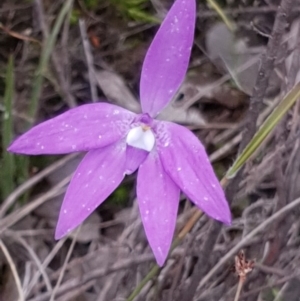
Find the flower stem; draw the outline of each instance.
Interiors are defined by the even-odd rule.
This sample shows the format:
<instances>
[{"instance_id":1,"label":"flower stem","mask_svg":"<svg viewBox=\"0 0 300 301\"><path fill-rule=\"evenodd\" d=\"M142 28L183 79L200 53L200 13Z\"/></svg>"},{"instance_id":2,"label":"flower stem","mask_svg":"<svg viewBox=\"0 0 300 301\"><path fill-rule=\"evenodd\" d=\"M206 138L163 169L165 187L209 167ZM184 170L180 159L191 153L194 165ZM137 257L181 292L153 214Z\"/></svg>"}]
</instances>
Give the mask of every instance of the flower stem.
<instances>
[{"instance_id":1,"label":"flower stem","mask_svg":"<svg viewBox=\"0 0 300 301\"><path fill-rule=\"evenodd\" d=\"M191 217L185 225L184 227L179 233L176 239L174 240L170 249L170 253L179 245L181 241L190 231L198 220L201 217L202 213L201 211L195 208L194 210L195 210ZM146 284L149 281L160 272L160 267L157 265L155 265L138 285L128 298L127 297L126 301L132 301L140 292Z\"/></svg>"},{"instance_id":2,"label":"flower stem","mask_svg":"<svg viewBox=\"0 0 300 301\"><path fill-rule=\"evenodd\" d=\"M197 208L193 208L194 211L193 211L192 215L181 231L179 233L176 238L173 242L169 254L178 246L184 237L188 234L199 219L203 213ZM142 289L146 284L146 283L159 273L160 269L160 267L156 265L155 265L138 285L128 298L127 297L126 301L131 301L139 294ZM226 187L228 183L229 180L225 177L221 180L221 183L222 187Z\"/></svg>"},{"instance_id":3,"label":"flower stem","mask_svg":"<svg viewBox=\"0 0 300 301\"><path fill-rule=\"evenodd\" d=\"M132 301L140 292L146 284L149 281L155 276L159 273L160 269L158 265L154 265L156 266L153 266L149 273L146 276L139 284L131 294L126 300L127 301Z\"/></svg>"}]
</instances>

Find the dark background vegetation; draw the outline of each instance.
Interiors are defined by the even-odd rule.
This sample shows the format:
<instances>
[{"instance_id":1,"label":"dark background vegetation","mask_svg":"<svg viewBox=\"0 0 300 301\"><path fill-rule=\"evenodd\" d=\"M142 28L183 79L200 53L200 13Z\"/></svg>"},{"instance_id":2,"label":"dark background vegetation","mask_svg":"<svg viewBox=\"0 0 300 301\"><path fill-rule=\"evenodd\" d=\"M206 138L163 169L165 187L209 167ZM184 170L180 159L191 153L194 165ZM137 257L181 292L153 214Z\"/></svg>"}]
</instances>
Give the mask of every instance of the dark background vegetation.
<instances>
[{"instance_id":1,"label":"dark background vegetation","mask_svg":"<svg viewBox=\"0 0 300 301\"><path fill-rule=\"evenodd\" d=\"M91 216L82 226L79 232L57 242L54 238L54 230L65 188L82 155L24 157L7 154L6 148L10 141L35 124L55 116L75 106L103 99L134 111L138 111L138 91L141 66L147 49L160 23L173 1L169 0L75 0L62 19L62 24L55 33L55 25L67 1L33 0L20 1L0 0L0 109L1 113L0 250L0 301L26 300L35 301L58 300L91 301L156 300L205 301L234 300L239 280L233 258L243 249L248 260L255 260L254 270L247 275L239 300L300 301L300 215L299 206L283 214L281 210L300 197L299 103L295 105L266 139L241 171L225 188L232 210L233 226L224 227L202 215L190 232L186 234L161 270L154 267L154 259L143 232L135 197L135 175L127 177L119 188ZM220 0L216 1L197 1L198 13L194 45L188 74L175 100L162 114L161 118L181 123L192 129L205 145L218 177L222 178L238 154L252 138L257 129L299 79L300 23L300 0L252 0ZM194 209L189 201L182 195L176 234L189 223ZM212 3L217 3L227 18L222 17ZM261 223L271 220L267 226L260 229ZM140 285L147 274L149 279Z\"/></svg>"}]
</instances>

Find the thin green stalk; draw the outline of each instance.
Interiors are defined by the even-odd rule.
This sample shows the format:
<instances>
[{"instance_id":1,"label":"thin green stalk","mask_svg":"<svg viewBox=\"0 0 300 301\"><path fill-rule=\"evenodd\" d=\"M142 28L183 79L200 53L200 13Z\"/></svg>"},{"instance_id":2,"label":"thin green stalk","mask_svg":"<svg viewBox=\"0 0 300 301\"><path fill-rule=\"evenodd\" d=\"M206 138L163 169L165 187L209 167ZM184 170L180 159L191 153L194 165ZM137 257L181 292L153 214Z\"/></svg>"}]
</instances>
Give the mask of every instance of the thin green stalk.
<instances>
[{"instance_id":1,"label":"thin green stalk","mask_svg":"<svg viewBox=\"0 0 300 301\"><path fill-rule=\"evenodd\" d=\"M178 246L187 233L189 233L189 232L198 220L201 217L202 213L200 210L196 210L195 212L178 235L174 240L171 246L169 254L170 255L174 249ZM140 292L147 283L149 281L154 277L158 275L161 269L158 265L154 265L149 272L145 277L138 285L132 293L126 300L127 301L132 301Z\"/></svg>"},{"instance_id":2,"label":"thin green stalk","mask_svg":"<svg viewBox=\"0 0 300 301\"><path fill-rule=\"evenodd\" d=\"M127 297L126 301L130 301L134 300L134 299L140 292L147 283L149 281L159 273L160 269L161 268L157 265L154 265L149 272L145 277L138 285L128 298Z\"/></svg>"},{"instance_id":3,"label":"thin green stalk","mask_svg":"<svg viewBox=\"0 0 300 301\"><path fill-rule=\"evenodd\" d=\"M12 110L14 94L14 61L12 56L10 56L8 61L7 70L5 81L4 106L3 120L2 135L2 150L3 150L1 174L1 185L2 197L5 198L13 191L14 187L14 183L15 165L14 156L6 151L7 148L13 138L13 129Z\"/></svg>"},{"instance_id":4,"label":"thin green stalk","mask_svg":"<svg viewBox=\"0 0 300 301\"><path fill-rule=\"evenodd\" d=\"M35 120L35 116L38 108L38 104L42 89L44 78L50 57L54 47L57 40L57 37L68 13L72 8L73 0L66 0L63 5L54 24L53 28L43 45L39 63L34 75L31 95L28 114L31 120ZM16 166L17 182L21 183L27 180L29 176L28 174L29 166L29 156L17 156L15 160L16 160ZM27 194L24 195L23 201L27 200ZM27 123L27 127L31 127L31 123Z\"/></svg>"},{"instance_id":5,"label":"thin green stalk","mask_svg":"<svg viewBox=\"0 0 300 301\"><path fill-rule=\"evenodd\" d=\"M279 123L282 118L292 106L300 97L300 83L298 83L284 98L265 121L261 126L252 139L245 148L235 161L231 168L230 168L226 174L226 178L229 179L234 177L238 171L253 154L264 141L266 138L275 127Z\"/></svg>"},{"instance_id":6,"label":"thin green stalk","mask_svg":"<svg viewBox=\"0 0 300 301\"><path fill-rule=\"evenodd\" d=\"M71 9L73 4L73 0L66 0L56 20L52 31L47 39L44 44L39 63L38 67L35 73L33 84L32 92L29 110L29 117L34 118L37 110L38 104L39 99L41 94L44 77L43 76L47 67L51 54L56 42L59 32L67 14Z\"/></svg>"},{"instance_id":7,"label":"thin green stalk","mask_svg":"<svg viewBox=\"0 0 300 301\"><path fill-rule=\"evenodd\" d=\"M240 155L235 161L233 165L228 171L226 175L222 180L221 183L223 187L227 185L229 179L235 176L238 170L246 163L257 148L261 145L268 135L275 127L285 114L300 97L300 83L298 83L284 98L281 102L275 109L272 113L265 121L252 139ZM178 236L173 242L170 253L178 246L181 241L201 216L201 211L197 210L192 216ZM126 301L132 301L139 293L148 281L152 279L155 275L156 276L160 269L158 266L154 266L142 281L136 288L130 296Z\"/></svg>"},{"instance_id":8,"label":"thin green stalk","mask_svg":"<svg viewBox=\"0 0 300 301\"><path fill-rule=\"evenodd\" d=\"M230 31L234 31L236 28L235 24L229 19L223 11L222 9L215 0L207 0L210 5L216 12L220 17L229 29Z\"/></svg>"}]
</instances>

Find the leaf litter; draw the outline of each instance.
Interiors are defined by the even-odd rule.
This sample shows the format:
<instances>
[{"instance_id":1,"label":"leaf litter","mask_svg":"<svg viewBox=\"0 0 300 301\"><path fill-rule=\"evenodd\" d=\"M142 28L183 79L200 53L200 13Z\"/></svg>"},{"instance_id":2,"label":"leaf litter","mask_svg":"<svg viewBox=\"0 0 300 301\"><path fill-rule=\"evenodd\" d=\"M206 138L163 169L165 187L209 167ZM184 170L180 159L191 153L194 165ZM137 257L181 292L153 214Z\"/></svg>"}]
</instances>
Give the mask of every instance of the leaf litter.
<instances>
[{"instance_id":1,"label":"leaf litter","mask_svg":"<svg viewBox=\"0 0 300 301\"><path fill-rule=\"evenodd\" d=\"M149 270L154 260L149 248L138 216L132 176L123 182L125 196L112 195L106 206L97 210L90 220L86 221L79 234L69 262L66 266L66 273L56 295L57 300L111 300L126 299ZM236 144L230 144L230 138L220 139L220 135L233 138L240 134L252 84L255 73L244 71L246 88L237 80L238 66L223 58L223 67L212 58L208 43L197 42L208 40L209 30L218 24L214 18L201 19L201 14L197 21L198 29L190 69L185 82L172 105L162 113L162 119L178 122L192 127L212 154L227 145L228 149L216 158L214 168L221 178L232 162L237 151ZM61 242L55 242L53 238L56 212L63 196L48 198L46 192L52 189L75 168L76 164L71 162L55 172L24 188L23 193L28 193L29 197L25 203L18 196L4 212L3 219L0 225L1 238L16 266L27 300L48 300L52 293L44 277L38 277L35 283L29 283L41 269L32 255L33 251L42 265L43 273L47 275L53 288L59 276L73 236ZM96 28L93 34L99 39L99 46L90 49L95 63L98 94L100 98L107 98L113 103L135 111L139 109L137 84L143 56L155 32L155 25L146 26L142 22L125 17L107 0L105 4L90 8L89 14L79 10L86 19L87 28ZM276 208L278 187L274 178L274 154L275 138L274 133L248 165L243 175L242 186L236 191L237 197L232 206L234 221L231 227L224 228L210 259L212 266L223 256L244 236L269 217ZM41 41L40 24L32 17L36 4L23 5L6 1L0 11L1 23L11 31L21 34L17 36L1 31L0 44L3 51L0 60L1 72L5 70L9 53L14 52L15 64L14 131L17 136L24 131L24 119L31 118L26 115L32 77L40 54L40 46L26 38L22 40L23 34ZM298 287L292 284L299 280L299 230L298 214L295 210L283 230L278 230L280 251L275 258L271 267L266 264L271 256L267 249L275 250L278 245L271 244L267 229L248 241L246 253L259 262L250 275L248 281L252 282L260 270L269 276L254 288L245 287L241 295L255 296L255 289L261 289L262 293L272 295L276 290L285 296L284 284L288 285L290 296ZM200 256L202 244L209 226L208 218L202 217L191 233L174 252L160 276L140 293L145 300L176 300L176 295L190 280L193 274L193 261ZM77 105L87 103L91 100L87 66L78 27L66 21L55 47L62 65L68 71L64 75ZM61 83L56 81L55 73L59 72L51 62L45 73L45 81L39 104L37 120L44 121L67 110L69 105L59 92ZM195 300L219 300L220 296L225 300L233 300L237 283L236 276L225 267L195 295ZM247 46L256 50L265 48L266 38L259 34L260 24L268 25L271 29L274 12L270 11L264 14L257 15L258 23L253 30L259 42L252 43L253 33L245 30L243 14L234 16L239 31L247 41ZM0 297L5 300L16 300L18 296L14 278L4 255L0 252L0 262L2 271ZM297 179L298 171L294 165L298 160L298 142L292 143L287 139L282 161L286 178ZM170 5L169 1L162 1L157 4L149 2L142 5L146 12L162 19ZM50 29L53 19L58 13L60 3L45 3L45 16ZM179 213L179 221L187 222L190 211L182 195ZM297 129L299 121L298 112L294 109L286 124ZM43 171L43 164L30 163L29 176L34 176ZM265 97L265 108L272 107L274 91ZM292 56L295 48L290 44L281 61ZM40 198L40 205L33 210L28 207L36 198ZM198 9L210 13L210 8L201 3ZM226 3L227 12L236 8L234 3ZM174 272L180 263L182 272L178 278ZM24 239L32 252L17 239L19 235ZM65 184L52 194L63 194ZM179 286L172 292L170 288L176 280ZM277 74L285 74L279 63ZM228 124L235 124L236 130L228 129ZM286 39L290 42L288 27ZM296 189L293 199L299 196ZM193 242L187 249L190 237ZM49 161L46 165L56 164ZM297 41L297 32L293 37ZM0 85L3 92L3 81Z\"/></svg>"}]
</instances>

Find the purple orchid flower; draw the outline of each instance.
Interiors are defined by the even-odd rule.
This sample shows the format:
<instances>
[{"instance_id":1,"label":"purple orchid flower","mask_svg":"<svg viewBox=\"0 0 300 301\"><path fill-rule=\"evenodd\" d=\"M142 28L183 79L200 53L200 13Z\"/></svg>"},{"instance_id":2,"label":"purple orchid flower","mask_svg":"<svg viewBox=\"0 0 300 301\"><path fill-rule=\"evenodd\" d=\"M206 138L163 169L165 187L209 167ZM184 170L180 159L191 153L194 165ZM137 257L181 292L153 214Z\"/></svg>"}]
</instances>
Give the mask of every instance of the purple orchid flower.
<instances>
[{"instance_id":1,"label":"purple orchid flower","mask_svg":"<svg viewBox=\"0 0 300 301\"><path fill-rule=\"evenodd\" d=\"M13 142L8 150L17 153L36 155L45 154L62 154L80 151L88 151L75 172L66 193L61 209L55 235L56 239L61 238L85 220L116 188L127 174L131 174L138 169L137 182L137 197L141 216L145 232L158 264L163 265L168 254L174 233L179 202L180 190L210 217L227 224L231 223L231 214L222 189L215 175L203 146L194 134L184 127L170 122L160 121L154 119L175 95L184 78L188 65L194 35L195 13L195 0L177 0L172 6L155 37L146 55L143 65L140 86L142 113L136 114L117 106L106 103L87 104L70 110L57 117L37 125Z\"/></svg>"}]
</instances>

